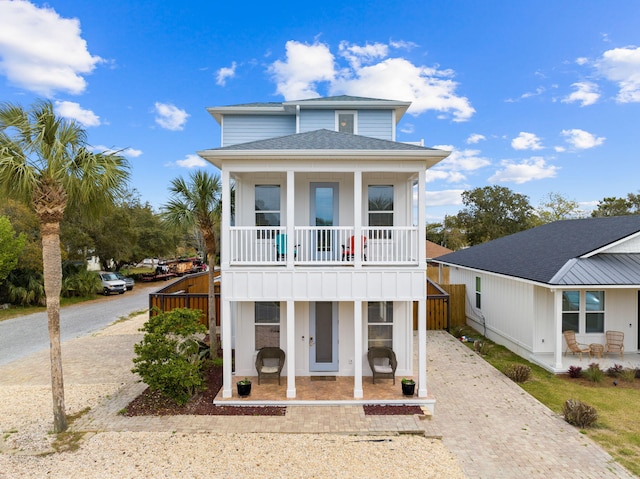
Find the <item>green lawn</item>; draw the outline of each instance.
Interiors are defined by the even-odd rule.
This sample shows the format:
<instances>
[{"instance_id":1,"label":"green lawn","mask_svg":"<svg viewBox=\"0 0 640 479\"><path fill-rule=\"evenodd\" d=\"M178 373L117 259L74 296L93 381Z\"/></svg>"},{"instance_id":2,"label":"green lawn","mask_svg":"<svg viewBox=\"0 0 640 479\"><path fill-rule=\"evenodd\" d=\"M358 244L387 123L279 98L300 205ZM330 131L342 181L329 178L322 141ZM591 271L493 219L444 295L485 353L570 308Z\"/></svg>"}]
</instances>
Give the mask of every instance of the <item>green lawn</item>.
<instances>
[{"instance_id":1,"label":"green lawn","mask_svg":"<svg viewBox=\"0 0 640 479\"><path fill-rule=\"evenodd\" d=\"M583 433L599 444L621 464L634 474L640 476L640 415L637 410L640 403L640 378L628 381L618 378L616 387L613 383L614 378L607 376L598 384L580 379L571 379L564 375L557 376L536 365L532 364L501 346L485 340L492 345L484 357L488 362L501 371L511 364L517 363L529 365L532 372L531 379L519 385L525 390L556 413L561 413L564 402L569 399L575 399L595 407L600 417L595 427L582 430ZM476 331L464 333L476 337L482 337ZM466 343L471 347L472 343Z\"/></svg>"}]
</instances>

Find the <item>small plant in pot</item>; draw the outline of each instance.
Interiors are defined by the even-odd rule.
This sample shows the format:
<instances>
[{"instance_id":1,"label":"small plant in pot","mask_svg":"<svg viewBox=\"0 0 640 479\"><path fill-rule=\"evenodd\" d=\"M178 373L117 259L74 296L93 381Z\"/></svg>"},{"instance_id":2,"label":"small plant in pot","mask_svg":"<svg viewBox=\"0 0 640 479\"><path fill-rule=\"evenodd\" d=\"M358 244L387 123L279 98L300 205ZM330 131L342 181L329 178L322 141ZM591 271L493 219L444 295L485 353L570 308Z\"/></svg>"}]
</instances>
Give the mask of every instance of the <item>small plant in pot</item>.
<instances>
[{"instance_id":1,"label":"small plant in pot","mask_svg":"<svg viewBox=\"0 0 640 479\"><path fill-rule=\"evenodd\" d=\"M412 379L403 378L401 381L403 395L408 396L413 396L415 391L415 381Z\"/></svg>"},{"instance_id":2,"label":"small plant in pot","mask_svg":"<svg viewBox=\"0 0 640 479\"><path fill-rule=\"evenodd\" d=\"M247 378L245 376L245 378L241 380L236 383L238 395L241 397L246 397L250 395L251 391L251 381Z\"/></svg>"}]
</instances>

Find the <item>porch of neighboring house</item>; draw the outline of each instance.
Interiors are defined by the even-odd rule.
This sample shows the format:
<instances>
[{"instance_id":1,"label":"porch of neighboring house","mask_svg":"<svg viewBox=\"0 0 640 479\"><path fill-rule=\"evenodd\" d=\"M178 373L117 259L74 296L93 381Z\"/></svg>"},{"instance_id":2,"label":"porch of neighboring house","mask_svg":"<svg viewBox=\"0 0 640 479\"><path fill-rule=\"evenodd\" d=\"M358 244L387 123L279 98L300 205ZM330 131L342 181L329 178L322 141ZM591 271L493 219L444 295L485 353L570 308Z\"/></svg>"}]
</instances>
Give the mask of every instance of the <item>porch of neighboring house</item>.
<instances>
[{"instance_id":1,"label":"porch of neighboring house","mask_svg":"<svg viewBox=\"0 0 640 479\"><path fill-rule=\"evenodd\" d=\"M622 360L621 355L616 353L604 354L600 357L592 356L588 354L583 354L582 359L576 354L567 353L567 355L562 354L562 368L555 368L555 358L553 353L539 353L531 354L528 359L534 363L553 373L563 373L567 372L570 366L579 366L585 371L591 363L597 363L604 372L615 365L620 365L626 368L640 369L640 352L632 351L624 353L624 360Z\"/></svg>"},{"instance_id":2,"label":"porch of neighboring house","mask_svg":"<svg viewBox=\"0 0 640 479\"><path fill-rule=\"evenodd\" d=\"M353 399L354 376L318 376L314 378L307 376L296 376L296 399L286 399L287 381L285 376L281 376L281 385L276 378L263 379L259 385L257 376L248 376L252 383L251 395L245 398L239 397L235 386L236 382L245 378L241 376L233 376L233 394L231 398L222 399L222 388L213 403L219 405L280 405L284 406L305 405L343 405L366 404L394 404L417 405L426 407L434 412L435 400L431 395L425 398L418 398L417 394L413 396L406 396L402 395L401 376L396 376L395 386L392 379L377 379L374 385L371 376L362 376L363 399ZM415 375L411 377L416 381L416 392L418 373L418 334L415 330L413 334L414 347L413 368ZM427 386L430 380L427 374Z\"/></svg>"}]
</instances>

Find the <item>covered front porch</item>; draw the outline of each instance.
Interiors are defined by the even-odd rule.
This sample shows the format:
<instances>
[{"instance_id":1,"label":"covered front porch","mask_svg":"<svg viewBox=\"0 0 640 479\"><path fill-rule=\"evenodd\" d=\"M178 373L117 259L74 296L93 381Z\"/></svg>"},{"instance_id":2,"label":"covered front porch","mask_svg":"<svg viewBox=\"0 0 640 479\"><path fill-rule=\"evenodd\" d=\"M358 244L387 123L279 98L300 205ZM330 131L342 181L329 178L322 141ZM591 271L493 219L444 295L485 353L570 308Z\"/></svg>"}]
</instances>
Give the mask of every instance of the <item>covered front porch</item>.
<instances>
[{"instance_id":1,"label":"covered front porch","mask_svg":"<svg viewBox=\"0 0 640 479\"><path fill-rule=\"evenodd\" d=\"M233 386L231 398L223 398L222 388L213 402L218 405L274 405L291 406L298 405L309 406L377 404L394 404L417 405L426 407L433 413L435 406L435 398L429 394L425 397L418 397L417 393L413 396L406 396L402 395L401 376L396 376L395 386L392 379L377 379L374 385L371 377L362 377L362 397L354 399L354 377L330 375L324 376L299 376L295 377L296 391L296 398L287 398L287 378L282 376L280 386L277 379L263 379L258 386L258 376L246 376L252 383L251 395L244 398L238 396L235 383L245 376L234 375L232 379ZM417 372L415 376L406 376L418 382L419 361L418 332L413 331L413 370Z\"/></svg>"},{"instance_id":2,"label":"covered front porch","mask_svg":"<svg viewBox=\"0 0 640 479\"><path fill-rule=\"evenodd\" d=\"M640 352L624 352L624 361L620 354L603 354L602 357L591 356L588 354L583 354L581 360L578 354L574 355L570 353L561 356L561 367L558 367L554 353L535 353L530 355L528 359L532 362L551 372L558 374L567 372L570 366L579 366L584 370L588 368L590 363L597 363L604 372L615 365L620 365L625 368L634 369L640 369Z\"/></svg>"}]
</instances>

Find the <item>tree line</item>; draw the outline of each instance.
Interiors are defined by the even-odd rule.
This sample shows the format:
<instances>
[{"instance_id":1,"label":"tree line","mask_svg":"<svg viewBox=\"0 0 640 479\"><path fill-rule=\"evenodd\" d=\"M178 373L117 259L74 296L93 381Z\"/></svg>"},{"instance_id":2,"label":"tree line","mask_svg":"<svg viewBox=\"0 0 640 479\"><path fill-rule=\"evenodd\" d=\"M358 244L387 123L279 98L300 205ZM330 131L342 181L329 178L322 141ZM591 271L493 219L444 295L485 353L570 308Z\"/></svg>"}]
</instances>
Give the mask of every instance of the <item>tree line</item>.
<instances>
[{"instance_id":1,"label":"tree line","mask_svg":"<svg viewBox=\"0 0 640 479\"><path fill-rule=\"evenodd\" d=\"M554 221L580 218L631 215L640 214L640 194L630 193L625 197L606 197L599 201L595 209L588 213L582 210L578 202L568 198L559 193L549 193L537 208L531 205L528 197L501 186L485 186L462 192L463 209L455 215L447 215L442 222L428 223L426 229L427 239L453 250L475 245Z\"/></svg>"}]
</instances>

